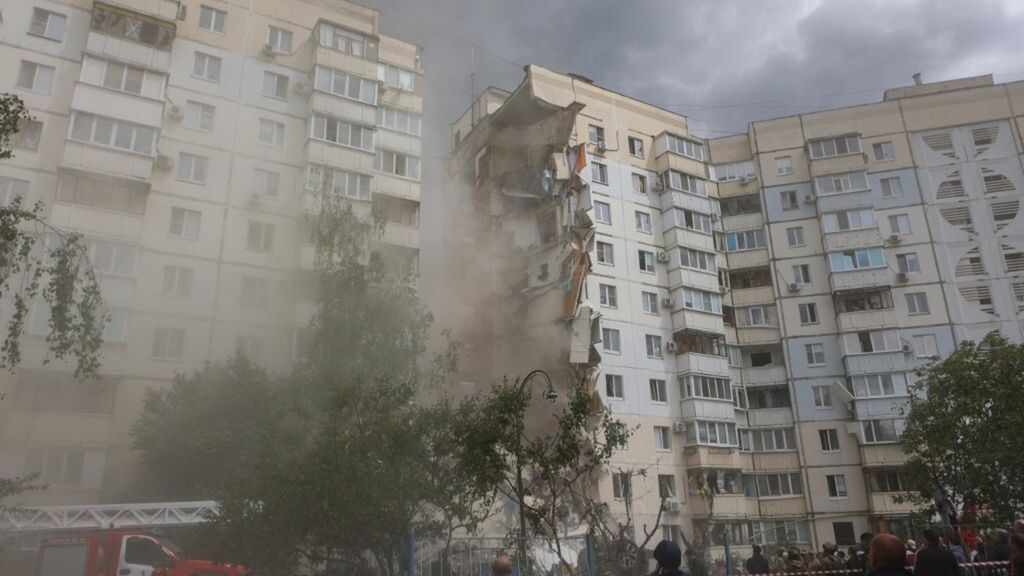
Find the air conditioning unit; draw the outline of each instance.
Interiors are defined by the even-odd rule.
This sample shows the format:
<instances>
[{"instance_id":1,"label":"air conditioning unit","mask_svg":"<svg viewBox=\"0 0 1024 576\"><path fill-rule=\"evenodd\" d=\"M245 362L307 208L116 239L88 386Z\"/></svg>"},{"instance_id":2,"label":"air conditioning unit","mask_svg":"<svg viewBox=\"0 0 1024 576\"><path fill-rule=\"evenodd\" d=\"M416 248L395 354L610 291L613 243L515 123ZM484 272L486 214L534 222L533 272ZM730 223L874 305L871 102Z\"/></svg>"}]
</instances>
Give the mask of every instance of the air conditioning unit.
<instances>
[{"instance_id":1,"label":"air conditioning unit","mask_svg":"<svg viewBox=\"0 0 1024 576\"><path fill-rule=\"evenodd\" d=\"M798 292L801 288L801 284L800 284L796 282L793 282L789 284L789 291L792 292Z\"/></svg>"},{"instance_id":2,"label":"air conditioning unit","mask_svg":"<svg viewBox=\"0 0 1024 576\"><path fill-rule=\"evenodd\" d=\"M178 9L177 18L180 22L186 20L187 14L187 5L180 5Z\"/></svg>"},{"instance_id":3,"label":"air conditioning unit","mask_svg":"<svg viewBox=\"0 0 1024 576\"><path fill-rule=\"evenodd\" d=\"M807 203L813 203L816 201L816 197L812 194L806 194L804 198L804 202Z\"/></svg>"},{"instance_id":4,"label":"air conditioning unit","mask_svg":"<svg viewBox=\"0 0 1024 576\"><path fill-rule=\"evenodd\" d=\"M888 242L892 244L900 243L901 239L900 235L896 234L891 234L888 238Z\"/></svg>"},{"instance_id":5,"label":"air conditioning unit","mask_svg":"<svg viewBox=\"0 0 1024 576\"><path fill-rule=\"evenodd\" d=\"M663 182L659 179L655 179L652 185L653 189L657 192L661 192L665 190L665 186Z\"/></svg>"},{"instance_id":6,"label":"air conditioning unit","mask_svg":"<svg viewBox=\"0 0 1024 576\"><path fill-rule=\"evenodd\" d=\"M676 513L680 512L681 508L680 504L677 500L673 499L666 499L664 506L664 511L672 513Z\"/></svg>"},{"instance_id":7,"label":"air conditioning unit","mask_svg":"<svg viewBox=\"0 0 1024 576\"><path fill-rule=\"evenodd\" d=\"M667 252L662 251L657 253L657 261L665 263L669 262L669 256Z\"/></svg>"},{"instance_id":8,"label":"air conditioning unit","mask_svg":"<svg viewBox=\"0 0 1024 576\"><path fill-rule=\"evenodd\" d=\"M277 54L276 48L273 44L267 43L262 46L262 55L272 57Z\"/></svg>"},{"instance_id":9,"label":"air conditioning unit","mask_svg":"<svg viewBox=\"0 0 1024 576\"><path fill-rule=\"evenodd\" d=\"M596 145L598 151L602 152L606 152L608 149L607 145L605 141L598 141Z\"/></svg>"},{"instance_id":10,"label":"air conditioning unit","mask_svg":"<svg viewBox=\"0 0 1024 576\"><path fill-rule=\"evenodd\" d=\"M258 192L252 192L250 196L250 201L254 203L258 203L262 202L264 199L264 195Z\"/></svg>"},{"instance_id":11,"label":"air conditioning unit","mask_svg":"<svg viewBox=\"0 0 1024 576\"><path fill-rule=\"evenodd\" d=\"M661 300L661 305L666 308L670 309L674 307L674 302L672 298L670 297L663 297Z\"/></svg>"},{"instance_id":12,"label":"air conditioning unit","mask_svg":"<svg viewBox=\"0 0 1024 576\"><path fill-rule=\"evenodd\" d=\"M170 117L173 119L179 120L184 118L185 114L184 108L182 106L174 105L170 107L168 112Z\"/></svg>"},{"instance_id":13,"label":"air conditioning unit","mask_svg":"<svg viewBox=\"0 0 1024 576\"><path fill-rule=\"evenodd\" d=\"M898 272L896 276L897 280L900 282L904 282L908 281L908 274L905 272Z\"/></svg>"},{"instance_id":14,"label":"air conditioning unit","mask_svg":"<svg viewBox=\"0 0 1024 576\"><path fill-rule=\"evenodd\" d=\"M685 434L686 430L686 423L684 422L675 422L674 425L674 430L676 433Z\"/></svg>"},{"instance_id":15,"label":"air conditioning unit","mask_svg":"<svg viewBox=\"0 0 1024 576\"><path fill-rule=\"evenodd\" d=\"M901 348L903 353L910 353L913 349L911 345L906 343L904 343Z\"/></svg>"},{"instance_id":16,"label":"air conditioning unit","mask_svg":"<svg viewBox=\"0 0 1024 576\"><path fill-rule=\"evenodd\" d=\"M294 90L296 93L304 95L310 93L310 85L305 82L296 82L294 85Z\"/></svg>"},{"instance_id":17,"label":"air conditioning unit","mask_svg":"<svg viewBox=\"0 0 1024 576\"><path fill-rule=\"evenodd\" d=\"M157 154L154 164L154 167L158 169L168 170L173 168L174 162L172 157L167 155L161 154Z\"/></svg>"},{"instance_id":18,"label":"air conditioning unit","mask_svg":"<svg viewBox=\"0 0 1024 576\"><path fill-rule=\"evenodd\" d=\"M665 344L665 349L669 352L676 352L678 348L678 346L675 341L670 341Z\"/></svg>"}]
</instances>

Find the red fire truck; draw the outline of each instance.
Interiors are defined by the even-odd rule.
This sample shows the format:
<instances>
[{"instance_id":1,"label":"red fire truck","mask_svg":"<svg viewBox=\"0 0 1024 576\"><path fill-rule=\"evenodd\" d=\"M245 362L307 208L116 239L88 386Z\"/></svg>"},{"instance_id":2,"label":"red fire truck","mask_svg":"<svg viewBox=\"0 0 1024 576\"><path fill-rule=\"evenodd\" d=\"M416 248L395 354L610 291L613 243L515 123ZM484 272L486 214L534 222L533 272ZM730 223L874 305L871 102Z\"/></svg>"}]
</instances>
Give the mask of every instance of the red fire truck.
<instances>
[{"instance_id":1,"label":"red fire truck","mask_svg":"<svg viewBox=\"0 0 1024 576\"><path fill-rule=\"evenodd\" d=\"M217 563L205 560L195 560L184 558L179 549L166 539L143 530L110 528L105 530L62 536L47 537L41 543L36 576L244 576L245 570L242 566Z\"/></svg>"}]
</instances>

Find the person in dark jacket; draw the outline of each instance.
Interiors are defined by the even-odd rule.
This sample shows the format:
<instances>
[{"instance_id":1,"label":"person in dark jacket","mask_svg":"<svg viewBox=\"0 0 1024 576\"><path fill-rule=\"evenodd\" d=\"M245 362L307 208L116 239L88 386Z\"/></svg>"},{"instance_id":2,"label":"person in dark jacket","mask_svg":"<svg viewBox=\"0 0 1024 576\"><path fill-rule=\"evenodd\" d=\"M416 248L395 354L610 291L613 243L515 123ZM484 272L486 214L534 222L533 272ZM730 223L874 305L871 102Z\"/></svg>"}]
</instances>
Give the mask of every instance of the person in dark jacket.
<instances>
[{"instance_id":1,"label":"person in dark jacket","mask_svg":"<svg viewBox=\"0 0 1024 576\"><path fill-rule=\"evenodd\" d=\"M686 562L691 576L709 576L709 570L706 561L693 549L688 547L685 553Z\"/></svg>"},{"instance_id":2,"label":"person in dark jacket","mask_svg":"<svg viewBox=\"0 0 1024 576\"><path fill-rule=\"evenodd\" d=\"M1012 551L1009 544L1009 534L1004 530L995 530L991 537L991 544L988 549L987 554L987 560L1002 562L1010 561L1012 555Z\"/></svg>"},{"instance_id":3,"label":"person in dark jacket","mask_svg":"<svg viewBox=\"0 0 1024 576\"><path fill-rule=\"evenodd\" d=\"M1012 550L1012 554L1010 563L1009 576L1024 576L1024 533L1015 531L1010 537L1010 545Z\"/></svg>"},{"instance_id":4,"label":"person in dark jacket","mask_svg":"<svg viewBox=\"0 0 1024 576\"><path fill-rule=\"evenodd\" d=\"M959 568L956 558L951 551L941 546L939 532L933 528L929 528L924 531L925 547L917 552L914 576L959 576Z\"/></svg>"},{"instance_id":5,"label":"person in dark jacket","mask_svg":"<svg viewBox=\"0 0 1024 576\"><path fill-rule=\"evenodd\" d=\"M745 563L746 572L749 574L767 574L771 572L771 568L767 559L762 554L762 548L758 545L753 545L753 554ZM1024 576L1024 574L1019 575Z\"/></svg>"},{"instance_id":6,"label":"person in dark jacket","mask_svg":"<svg viewBox=\"0 0 1024 576\"><path fill-rule=\"evenodd\" d=\"M680 569L682 558L681 550L677 543L670 540L662 540L654 549L653 556L657 563L656 569L651 576L684 576L688 574Z\"/></svg>"},{"instance_id":7,"label":"person in dark jacket","mask_svg":"<svg viewBox=\"0 0 1024 576\"><path fill-rule=\"evenodd\" d=\"M905 568L906 555L906 545L901 539L891 534L884 533L875 536L870 540L868 553L870 569L867 576L909 576L913 574Z\"/></svg>"}]
</instances>

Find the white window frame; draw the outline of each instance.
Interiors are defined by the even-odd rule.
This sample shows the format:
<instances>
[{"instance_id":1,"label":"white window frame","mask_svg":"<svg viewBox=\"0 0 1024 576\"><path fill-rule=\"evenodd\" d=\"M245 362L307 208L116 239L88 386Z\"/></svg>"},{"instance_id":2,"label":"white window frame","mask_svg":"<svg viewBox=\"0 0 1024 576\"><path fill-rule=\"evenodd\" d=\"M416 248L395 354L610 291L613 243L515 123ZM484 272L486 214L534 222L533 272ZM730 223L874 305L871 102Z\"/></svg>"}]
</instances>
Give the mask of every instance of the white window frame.
<instances>
[{"instance_id":1,"label":"white window frame","mask_svg":"<svg viewBox=\"0 0 1024 576\"><path fill-rule=\"evenodd\" d=\"M926 292L904 293L907 305L908 315L926 315L931 314Z\"/></svg>"},{"instance_id":2,"label":"white window frame","mask_svg":"<svg viewBox=\"0 0 1024 576\"><path fill-rule=\"evenodd\" d=\"M63 14L44 9L45 8L34 7L28 33L32 35L59 42L62 42L67 28L67 16ZM39 23L42 23L42 30L37 29Z\"/></svg>"},{"instance_id":3,"label":"white window frame","mask_svg":"<svg viewBox=\"0 0 1024 576\"><path fill-rule=\"evenodd\" d=\"M804 230L803 226L798 226L792 227L786 229L788 247L800 247L805 246Z\"/></svg>"},{"instance_id":4,"label":"white window frame","mask_svg":"<svg viewBox=\"0 0 1024 576\"><path fill-rule=\"evenodd\" d=\"M820 323L820 319L817 310L816 303L812 302L798 304L798 309L801 325L805 326L810 325L815 325Z\"/></svg>"},{"instance_id":5,"label":"white window frame","mask_svg":"<svg viewBox=\"0 0 1024 576\"><path fill-rule=\"evenodd\" d=\"M807 365L814 367L827 365L827 360L823 343L809 343L805 345L805 352Z\"/></svg>"},{"instance_id":6,"label":"white window frame","mask_svg":"<svg viewBox=\"0 0 1024 576\"><path fill-rule=\"evenodd\" d=\"M203 185L207 184L209 172L209 158L207 157L184 152L179 152L177 175L177 180L194 184Z\"/></svg>"},{"instance_id":7,"label":"white window frame","mask_svg":"<svg viewBox=\"0 0 1024 576\"><path fill-rule=\"evenodd\" d=\"M200 5L200 12L197 26L199 29L221 35L225 35L227 12L207 5Z\"/></svg>"},{"instance_id":8,"label":"white window frame","mask_svg":"<svg viewBox=\"0 0 1024 576\"><path fill-rule=\"evenodd\" d=\"M831 409L833 404L830 385L819 385L811 387L815 409Z\"/></svg>"},{"instance_id":9,"label":"white window frame","mask_svg":"<svg viewBox=\"0 0 1024 576\"><path fill-rule=\"evenodd\" d=\"M856 154L863 152L859 135L855 134L838 136L813 140L809 142L807 146L809 155L812 160Z\"/></svg>"},{"instance_id":10,"label":"white window frame","mask_svg":"<svg viewBox=\"0 0 1024 576\"><path fill-rule=\"evenodd\" d=\"M906 213L888 215L887 219L890 229L890 233L894 235L910 235L912 232L910 216Z\"/></svg>"},{"instance_id":11,"label":"white window frame","mask_svg":"<svg viewBox=\"0 0 1024 576\"><path fill-rule=\"evenodd\" d=\"M848 493L847 486L844 474L825 475L826 480L827 490L830 499L844 499L848 498Z\"/></svg>"},{"instance_id":12,"label":"white window frame","mask_svg":"<svg viewBox=\"0 0 1024 576\"><path fill-rule=\"evenodd\" d=\"M293 32L273 25L268 25L268 39L267 44L273 47L274 52L280 54L288 54L292 53L292 49L294 36ZM286 43L286 47L281 45ZM287 38L286 42L283 40Z\"/></svg>"},{"instance_id":13,"label":"white window frame","mask_svg":"<svg viewBox=\"0 0 1024 576\"><path fill-rule=\"evenodd\" d=\"M597 241L595 244L596 259L598 263L608 265L613 267L615 263L614 252L614 246L608 242Z\"/></svg>"},{"instance_id":14,"label":"white window frame","mask_svg":"<svg viewBox=\"0 0 1024 576\"><path fill-rule=\"evenodd\" d=\"M246 243L245 245L247 250L260 253L269 253L273 252L274 237L276 232L274 224L267 222L253 220L249 220L247 226Z\"/></svg>"},{"instance_id":15,"label":"white window frame","mask_svg":"<svg viewBox=\"0 0 1024 576\"><path fill-rule=\"evenodd\" d=\"M617 303L617 287L613 285L600 283L599 286L599 300L601 306L615 309L618 308Z\"/></svg>"},{"instance_id":16,"label":"white window frame","mask_svg":"<svg viewBox=\"0 0 1024 576\"><path fill-rule=\"evenodd\" d=\"M662 359L664 356L664 349L662 335L645 334L645 346L647 357L653 359Z\"/></svg>"},{"instance_id":17,"label":"white window frame","mask_svg":"<svg viewBox=\"0 0 1024 576\"><path fill-rule=\"evenodd\" d=\"M600 223L610 225L611 223L611 206L608 202L595 201L593 202L594 210L594 221Z\"/></svg>"},{"instance_id":18,"label":"white window frame","mask_svg":"<svg viewBox=\"0 0 1024 576\"><path fill-rule=\"evenodd\" d=\"M643 291L641 294L643 312L656 315L659 314L659 304L658 293Z\"/></svg>"},{"instance_id":19,"label":"white window frame","mask_svg":"<svg viewBox=\"0 0 1024 576\"><path fill-rule=\"evenodd\" d=\"M606 185L608 184L608 168L606 164L592 160L591 165L591 180L595 183Z\"/></svg>"},{"instance_id":20,"label":"white window frame","mask_svg":"<svg viewBox=\"0 0 1024 576\"><path fill-rule=\"evenodd\" d=\"M810 269L809 264L800 264L791 266L794 278L794 283L801 285L807 285L811 284Z\"/></svg>"},{"instance_id":21,"label":"white window frame","mask_svg":"<svg viewBox=\"0 0 1024 576\"><path fill-rule=\"evenodd\" d=\"M407 180L419 182L422 174L421 169L422 169L420 157L397 151L378 147L376 151L375 160L375 170L383 174ZM400 164L404 164L405 169L405 173L399 173L398 169ZM391 162L387 162L389 155Z\"/></svg>"},{"instance_id":22,"label":"white window frame","mask_svg":"<svg viewBox=\"0 0 1024 576\"><path fill-rule=\"evenodd\" d=\"M653 234L652 223L652 219L650 213L637 210L635 213L635 223L637 232L648 234Z\"/></svg>"},{"instance_id":23,"label":"white window frame","mask_svg":"<svg viewBox=\"0 0 1024 576\"><path fill-rule=\"evenodd\" d=\"M606 352L616 354L621 354L621 334L618 329L612 328L602 327L602 349Z\"/></svg>"},{"instance_id":24,"label":"white window frame","mask_svg":"<svg viewBox=\"0 0 1024 576\"><path fill-rule=\"evenodd\" d=\"M186 331L180 328L156 326L153 332L153 340L151 350L151 358L155 360L170 361L181 361L184 357L184 346L186 339Z\"/></svg>"},{"instance_id":25,"label":"white window frame","mask_svg":"<svg viewBox=\"0 0 1024 576\"><path fill-rule=\"evenodd\" d=\"M366 104L376 105L380 84L376 81L323 66L317 65L314 70L313 85L315 90ZM381 107L377 112L377 124L381 126Z\"/></svg>"},{"instance_id":26,"label":"white window frame","mask_svg":"<svg viewBox=\"0 0 1024 576\"><path fill-rule=\"evenodd\" d=\"M909 252L896 254L897 268L898 271L909 275L921 273L920 262L916 252Z\"/></svg>"},{"instance_id":27,"label":"white window frame","mask_svg":"<svg viewBox=\"0 0 1024 576\"><path fill-rule=\"evenodd\" d=\"M254 168L254 188L256 192L262 196L269 198L279 198L281 173L277 171L260 168Z\"/></svg>"},{"instance_id":28,"label":"white window frame","mask_svg":"<svg viewBox=\"0 0 1024 576\"><path fill-rule=\"evenodd\" d=\"M793 165L791 156L782 156L780 157L775 157L776 176L787 176L793 174Z\"/></svg>"},{"instance_id":29,"label":"white window frame","mask_svg":"<svg viewBox=\"0 0 1024 576\"><path fill-rule=\"evenodd\" d=\"M285 123L265 118L258 118L257 142L263 145L274 147L283 147L284 143ZM268 135L270 136L269 140L264 137Z\"/></svg>"},{"instance_id":30,"label":"white window frame","mask_svg":"<svg viewBox=\"0 0 1024 576\"><path fill-rule=\"evenodd\" d=\"M261 94L265 97L283 101L287 100L290 81L289 76L268 70L264 70L263 79L261 90Z\"/></svg>"},{"instance_id":31,"label":"white window frame","mask_svg":"<svg viewBox=\"0 0 1024 576\"><path fill-rule=\"evenodd\" d=\"M880 162L891 161L895 159L894 153L893 142L891 141L883 141L881 142L877 142L872 145L874 157L874 160Z\"/></svg>"},{"instance_id":32,"label":"white window frame","mask_svg":"<svg viewBox=\"0 0 1024 576\"><path fill-rule=\"evenodd\" d=\"M605 396L610 399L619 400L625 400L623 375L606 373L604 378L605 382Z\"/></svg>"},{"instance_id":33,"label":"white window frame","mask_svg":"<svg viewBox=\"0 0 1024 576\"><path fill-rule=\"evenodd\" d=\"M216 107L212 105L192 100L187 100L185 106L185 116L183 125L187 128L204 132L212 132L215 126Z\"/></svg>"},{"instance_id":34,"label":"white window frame","mask_svg":"<svg viewBox=\"0 0 1024 576\"><path fill-rule=\"evenodd\" d=\"M168 235L172 237L188 240L197 240L201 234L202 214L200 211L183 208L175 206L171 207L170 222L168 231ZM175 231L179 226L175 223L180 219L180 231ZM190 225L190 221L195 223Z\"/></svg>"},{"instance_id":35,"label":"white window frame","mask_svg":"<svg viewBox=\"0 0 1024 576\"><path fill-rule=\"evenodd\" d=\"M56 71L55 67L28 60L21 60L16 85L19 88L40 94L49 95L52 90ZM27 85L23 82L27 75L26 71L31 67L31 79Z\"/></svg>"},{"instance_id":36,"label":"white window frame","mask_svg":"<svg viewBox=\"0 0 1024 576\"><path fill-rule=\"evenodd\" d=\"M655 403L662 404L668 404L667 381L663 379L649 379L649 386L650 400Z\"/></svg>"},{"instance_id":37,"label":"white window frame","mask_svg":"<svg viewBox=\"0 0 1024 576\"><path fill-rule=\"evenodd\" d=\"M821 447L823 453L837 453L841 451L838 429L834 428L824 428L819 430L819 439Z\"/></svg>"},{"instance_id":38,"label":"white window frame","mask_svg":"<svg viewBox=\"0 0 1024 576\"><path fill-rule=\"evenodd\" d=\"M638 250L638 265L639 269L642 273L655 274L657 269L656 260L656 256L654 252L646 250Z\"/></svg>"},{"instance_id":39,"label":"white window frame","mask_svg":"<svg viewBox=\"0 0 1024 576\"><path fill-rule=\"evenodd\" d=\"M902 182L899 177L888 177L879 179L883 198L895 198L903 196Z\"/></svg>"},{"instance_id":40,"label":"white window frame","mask_svg":"<svg viewBox=\"0 0 1024 576\"><path fill-rule=\"evenodd\" d=\"M641 159L645 158L644 143L642 138L632 136L628 136L627 141L628 143L629 153L632 157L641 158Z\"/></svg>"},{"instance_id":41,"label":"white window frame","mask_svg":"<svg viewBox=\"0 0 1024 576\"><path fill-rule=\"evenodd\" d=\"M219 84L223 65L223 59L219 57L199 51L195 51L192 72L193 77L206 81Z\"/></svg>"},{"instance_id":42,"label":"white window frame","mask_svg":"<svg viewBox=\"0 0 1024 576\"><path fill-rule=\"evenodd\" d=\"M161 295L183 299L187 299L191 298L195 279L195 273L194 269L189 267L176 265L165 265L163 268L163 274L161 286Z\"/></svg>"},{"instance_id":43,"label":"white window frame","mask_svg":"<svg viewBox=\"0 0 1024 576\"><path fill-rule=\"evenodd\" d=\"M671 429L666 426L654 426L655 450L663 452L671 451L672 447L672 436Z\"/></svg>"},{"instance_id":44,"label":"white window frame","mask_svg":"<svg viewBox=\"0 0 1024 576\"><path fill-rule=\"evenodd\" d=\"M914 351L917 358L932 358L938 356L937 338L935 334L919 334L912 337Z\"/></svg>"}]
</instances>

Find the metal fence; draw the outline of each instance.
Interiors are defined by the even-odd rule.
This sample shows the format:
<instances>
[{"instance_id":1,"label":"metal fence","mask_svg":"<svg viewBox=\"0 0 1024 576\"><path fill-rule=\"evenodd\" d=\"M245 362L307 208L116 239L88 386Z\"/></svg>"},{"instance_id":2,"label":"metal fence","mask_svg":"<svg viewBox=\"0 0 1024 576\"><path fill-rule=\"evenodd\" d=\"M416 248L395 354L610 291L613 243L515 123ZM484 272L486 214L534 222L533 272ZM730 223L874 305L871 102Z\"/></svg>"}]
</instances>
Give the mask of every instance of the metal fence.
<instances>
[{"instance_id":1,"label":"metal fence","mask_svg":"<svg viewBox=\"0 0 1024 576\"><path fill-rule=\"evenodd\" d=\"M1009 562L975 562L960 564L960 576L1009 576ZM758 576L864 576L864 571L859 569L842 569L838 570L800 570L782 571L756 575ZM914 566L907 566L907 571L914 572ZM739 570L736 574L746 574L745 570Z\"/></svg>"},{"instance_id":2,"label":"metal fence","mask_svg":"<svg viewBox=\"0 0 1024 576\"><path fill-rule=\"evenodd\" d=\"M565 536L558 539L543 537L531 537L523 541L514 537L460 537L447 541L438 539L416 540L413 545L413 556L411 560L415 576L490 576L492 563L497 556L506 555L512 559L513 576L565 576L569 575L598 576L593 548L587 536Z\"/></svg>"}]
</instances>

